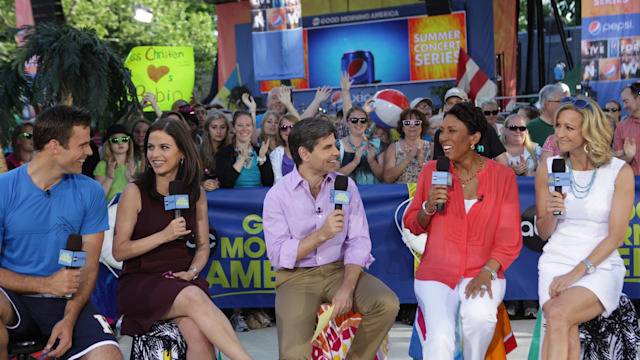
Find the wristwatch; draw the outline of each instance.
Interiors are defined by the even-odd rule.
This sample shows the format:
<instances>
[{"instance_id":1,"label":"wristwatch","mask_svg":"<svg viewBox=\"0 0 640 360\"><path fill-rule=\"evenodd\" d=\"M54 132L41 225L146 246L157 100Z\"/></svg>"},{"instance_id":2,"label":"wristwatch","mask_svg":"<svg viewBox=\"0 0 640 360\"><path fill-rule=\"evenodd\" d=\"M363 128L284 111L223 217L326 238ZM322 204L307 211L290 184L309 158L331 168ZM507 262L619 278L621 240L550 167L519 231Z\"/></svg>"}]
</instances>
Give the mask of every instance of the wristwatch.
<instances>
[{"instance_id":1,"label":"wristwatch","mask_svg":"<svg viewBox=\"0 0 640 360\"><path fill-rule=\"evenodd\" d=\"M583 263L587 266L587 274L592 274L595 272L596 268L594 265L587 260L585 259L583 259L582 262Z\"/></svg>"},{"instance_id":2,"label":"wristwatch","mask_svg":"<svg viewBox=\"0 0 640 360\"><path fill-rule=\"evenodd\" d=\"M497 278L497 272L488 266L485 265L483 268L491 273L491 280L496 280Z\"/></svg>"},{"instance_id":3,"label":"wristwatch","mask_svg":"<svg viewBox=\"0 0 640 360\"><path fill-rule=\"evenodd\" d=\"M189 270L193 271L195 274L194 279L193 277L192 281L197 279L199 275L199 272L197 268L195 267L191 267Z\"/></svg>"}]
</instances>

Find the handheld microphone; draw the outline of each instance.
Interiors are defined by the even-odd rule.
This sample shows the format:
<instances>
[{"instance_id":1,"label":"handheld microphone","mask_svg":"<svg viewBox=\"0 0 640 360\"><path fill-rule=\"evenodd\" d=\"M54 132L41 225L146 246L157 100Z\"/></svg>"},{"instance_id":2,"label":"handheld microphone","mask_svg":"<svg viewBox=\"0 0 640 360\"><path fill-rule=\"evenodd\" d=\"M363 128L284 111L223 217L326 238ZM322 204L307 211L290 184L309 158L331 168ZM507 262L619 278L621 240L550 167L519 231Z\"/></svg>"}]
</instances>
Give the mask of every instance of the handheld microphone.
<instances>
[{"instance_id":1,"label":"handheld microphone","mask_svg":"<svg viewBox=\"0 0 640 360\"><path fill-rule=\"evenodd\" d=\"M341 175L337 175L335 181L334 186L334 190L331 191L330 202L335 204L335 210L342 209L343 204L350 204L350 193L351 192L347 191L348 185L348 180L347 176Z\"/></svg>"},{"instance_id":2,"label":"handheld microphone","mask_svg":"<svg viewBox=\"0 0 640 360\"><path fill-rule=\"evenodd\" d=\"M58 264L63 265L68 269L76 269L81 267L85 265L86 261L86 252L82 250L82 239L81 235L75 234L70 234L67 239L66 248L60 250ZM65 295L65 298L69 299L72 298L72 295Z\"/></svg>"},{"instance_id":3,"label":"handheld microphone","mask_svg":"<svg viewBox=\"0 0 640 360\"><path fill-rule=\"evenodd\" d=\"M445 156L441 156L437 158L436 169L438 171L432 172L432 185L441 185L452 186L452 174L449 172L450 166L449 158ZM436 210L440 212L444 211L444 204L437 204Z\"/></svg>"},{"instance_id":4,"label":"handheld microphone","mask_svg":"<svg viewBox=\"0 0 640 360\"><path fill-rule=\"evenodd\" d=\"M181 209L189 209L189 196L185 193L182 181L178 180L174 180L169 183L169 196L164 197L165 205L165 211L174 210L174 219L181 217ZM181 236L177 239L182 239L185 237Z\"/></svg>"},{"instance_id":5,"label":"handheld microphone","mask_svg":"<svg viewBox=\"0 0 640 360\"><path fill-rule=\"evenodd\" d=\"M571 186L570 179L570 175L566 172L565 161L563 158L553 159L552 166L552 172L549 176L548 181L550 186L554 186L556 188L554 190L562 194L562 186ZM562 211L556 211L552 214L557 215L562 215Z\"/></svg>"}]
</instances>

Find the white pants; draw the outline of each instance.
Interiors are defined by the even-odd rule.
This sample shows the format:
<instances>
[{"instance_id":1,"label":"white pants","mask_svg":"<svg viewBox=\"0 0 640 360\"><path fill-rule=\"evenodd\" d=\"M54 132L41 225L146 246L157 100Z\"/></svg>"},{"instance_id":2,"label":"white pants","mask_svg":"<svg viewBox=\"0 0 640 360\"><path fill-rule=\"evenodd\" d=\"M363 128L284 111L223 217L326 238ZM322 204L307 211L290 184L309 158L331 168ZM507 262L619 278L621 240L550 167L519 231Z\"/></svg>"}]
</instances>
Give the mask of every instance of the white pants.
<instances>
[{"instance_id":1,"label":"white pants","mask_svg":"<svg viewBox=\"0 0 640 360\"><path fill-rule=\"evenodd\" d=\"M497 320L497 309L504 297L506 288L506 279L498 279L491 281L492 299L486 294L481 298L479 293L475 298L466 299L465 288L472 278L462 278L453 290L442 282L414 280L414 289L419 305L423 311L426 329L426 338L422 346L423 359L453 359L455 348L455 331L458 307L460 307L460 314L462 323L463 353L465 360L483 360L493 337Z\"/></svg>"}]
</instances>

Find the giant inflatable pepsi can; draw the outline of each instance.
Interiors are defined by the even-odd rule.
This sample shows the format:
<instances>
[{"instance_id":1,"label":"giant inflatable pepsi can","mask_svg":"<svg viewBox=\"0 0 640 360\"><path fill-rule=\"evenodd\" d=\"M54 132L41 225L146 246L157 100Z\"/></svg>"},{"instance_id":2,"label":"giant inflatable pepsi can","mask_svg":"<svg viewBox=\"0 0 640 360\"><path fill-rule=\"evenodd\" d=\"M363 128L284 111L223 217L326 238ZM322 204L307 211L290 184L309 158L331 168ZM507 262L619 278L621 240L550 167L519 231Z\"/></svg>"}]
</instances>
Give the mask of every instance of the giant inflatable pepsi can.
<instances>
[{"instance_id":1,"label":"giant inflatable pepsi can","mask_svg":"<svg viewBox=\"0 0 640 360\"><path fill-rule=\"evenodd\" d=\"M373 111L369 114L375 124L384 128L395 128L397 125L402 111L410 107L409 99L400 91L393 89L386 89L377 92L373 98Z\"/></svg>"},{"instance_id":2,"label":"giant inflatable pepsi can","mask_svg":"<svg viewBox=\"0 0 640 360\"><path fill-rule=\"evenodd\" d=\"M342 71L348 73L350 80L353 80L354 84L368 84L373 83L375 77L374 66L374 59L372 53L368 51L356 51L344 53L342 57Z\"/></svg>"}]
</instances>

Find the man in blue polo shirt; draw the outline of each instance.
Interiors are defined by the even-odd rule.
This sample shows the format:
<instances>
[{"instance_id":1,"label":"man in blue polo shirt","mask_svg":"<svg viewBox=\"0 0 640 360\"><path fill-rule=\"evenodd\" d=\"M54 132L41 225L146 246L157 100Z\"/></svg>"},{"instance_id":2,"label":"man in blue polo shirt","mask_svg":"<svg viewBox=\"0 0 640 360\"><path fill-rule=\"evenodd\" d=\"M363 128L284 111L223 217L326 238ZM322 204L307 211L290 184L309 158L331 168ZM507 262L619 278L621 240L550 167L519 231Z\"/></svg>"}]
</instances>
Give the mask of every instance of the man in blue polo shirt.
<instances>
[{"instance_id":1,"label":"man in blue polo shirt","mask_svg":"<svg viewBox=\"0 0 640 360\"><path fill-rule=\"evenodd\" d=\"M34 129L34 146L36 154L30 163L0 176L0 281L0 360L7 359L7 342L40 336L49 337L44 351L49 351L48 357L62 359L123 359L116 341L108 324L92 303L88 300L95 285L104 230L108 229L107 207L103 191L97 182L81 174L83 162L92 152L89 145L91 116L84 110L68 106L55 106L43 111L36 119ZM82 234L82 247L86 254L86 265L78 269L68 269L58 264L59 250L65 247L69 234Z\"/></svg>"}]
</instances>

